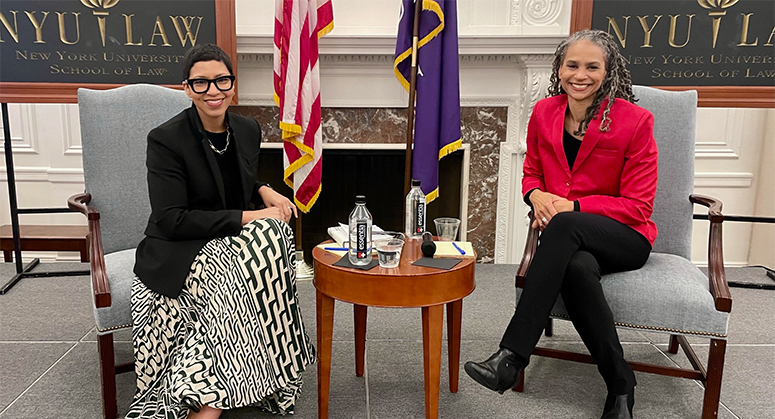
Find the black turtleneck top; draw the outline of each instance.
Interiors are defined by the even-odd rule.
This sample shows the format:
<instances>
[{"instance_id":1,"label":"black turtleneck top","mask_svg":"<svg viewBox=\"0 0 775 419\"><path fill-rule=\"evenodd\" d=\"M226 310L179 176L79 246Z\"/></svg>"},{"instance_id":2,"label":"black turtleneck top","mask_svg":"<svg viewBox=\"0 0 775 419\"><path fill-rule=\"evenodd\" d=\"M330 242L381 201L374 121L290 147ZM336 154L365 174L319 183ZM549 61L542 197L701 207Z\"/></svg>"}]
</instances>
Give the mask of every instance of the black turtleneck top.
<instances>
[{"instance_id":1,"label":"black turtleneck top","mask_svg":"<svg viewBox=\"0 0 775 419\"><path fill-rule=\"evenodd\" d=\"M227 147L227 131L219 133L214 133L207 131L206 135L214 147L219 150L225 150L223 154L215 153L216 160L224 183L224 188L226 205L226 209L239 210L243 209L242 196L242 188L235 145L233 143L233 135L230 142Z\"/></svg>"}]
</instances>

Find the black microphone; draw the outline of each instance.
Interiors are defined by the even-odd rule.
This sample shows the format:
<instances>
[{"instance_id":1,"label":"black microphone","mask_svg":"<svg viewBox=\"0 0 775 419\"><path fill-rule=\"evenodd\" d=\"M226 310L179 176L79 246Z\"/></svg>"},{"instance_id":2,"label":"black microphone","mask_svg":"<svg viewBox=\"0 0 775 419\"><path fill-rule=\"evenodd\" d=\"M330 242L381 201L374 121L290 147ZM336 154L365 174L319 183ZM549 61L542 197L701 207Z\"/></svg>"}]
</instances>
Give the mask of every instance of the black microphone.
<instances>
[{"instance_id":1,"label":"black microphone","mask_svg":"<svg viewBox=\"0 0 775 419\"><path fill-rule=\"evenodd\" d=\"M436 246L433 240L433 238L430 232L424 232L422 235L422 239L423 241L421 245L421 250L424 256L433 258L436 250Z\"/></svg>"}]
</instances>

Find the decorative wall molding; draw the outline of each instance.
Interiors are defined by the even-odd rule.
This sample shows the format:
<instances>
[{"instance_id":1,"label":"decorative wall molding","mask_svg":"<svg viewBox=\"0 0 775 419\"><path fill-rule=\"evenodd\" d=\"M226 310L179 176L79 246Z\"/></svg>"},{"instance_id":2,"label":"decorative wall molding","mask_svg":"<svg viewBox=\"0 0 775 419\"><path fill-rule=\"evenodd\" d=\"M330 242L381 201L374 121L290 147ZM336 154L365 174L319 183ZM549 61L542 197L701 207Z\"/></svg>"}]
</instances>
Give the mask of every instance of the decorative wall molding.
<instances>
[{"instance_id":1,"label":"decorative wall molding","mask_svg":"<svg viewBox=\"0 0 775 419\"><path fill-rule=\"evenodd\" d=\"M273 55L268 53L238 53L237 58L239 65L248 64L266 64L273 67Z\"/></svg>"},{"instance_id":2,"label":"decorative wall molding","mask_svg":"<svg viewBox=\"0 0 775 419\"><path fill-rule=\"evenodd\" d=\"M494 106L501 107L510 107L515 106L518 102L519 97L507 96L498 97L488 96L469 96L461 98L461 107L490 107Z\"/></svg>"},{"instance_id":3,"label":"decorative wall molding","mask_svg":"<svg viewBox=\"0 0 775 419\"><path fill-rule=\"evenodd\" d=\"M739 159L740 149L748 123L744 109L728 109L726 110L711 110L711 112L725 112L726 116L722 126L718 127L718 134L710 138L704 137L696 142L695 153L695 157L700 159L709 158ZM719 123L719 121L714 121L714 125Z\"/></svg>"},{"instance_id":4,"label":"decorative wall molding","mask_svg":"<svg viewBox=\"0 0 775 419\"><path fill-rule=\"evenodd\" d=\"M374 63L379 64L388 64L391 68L394 60L393 55L353 54L336 54L332 55L320 55L320 61L325 64L335 63L336 64L344 64L363 63L370 64ZM471 54L469 55L462 55L458 58L460 63L515 63L520 62L520 57L516 55L490 54ZM273 64L273 56L270 54L248 53L241 53L237 55L239 64L265 65L271 67Z\"/></svg>"},{"instance_id":5,"label":"decorative wall molding","mask_svg":"<svg viewBox=\"0 0 775 419\"><path fill-rule=\"evenodd\" d=\"M15 179L17 183L24 182L62 183L73 184L84 184L83 168L56 168L39 166L37 167L20 167L16 166L14 171L15 175ZM0 174L0 182L7 182L7 174L4 166Z\"/></svg>"},{"instance_id":6,"label":"decorative wall molding","mask_svg":"<svg viewBox=\"0 0 775 419\"><path fill-rule=\"evenodd\" d=\"M36 104L8 104L9 116L9 124L12 130L11 137L11 144L14 155L19 154L31 154L35 155L39 154L36 118ZM18 132L21 131L21 135L14 135L14 131ZM1 148L0 154L4 154L4 148ZM3 129L2 124L0 120L0 130Z\"/></svg>"},{"instance_id":7,"label":"decorative wall molding","mask_svg":"<svg viewBox=\"0 0 775 419\"><path fill-rule=\"evenodd\" d=\"M80 128L77 111L77 107L69 105L65 105L61 107L61 114L63 138L63 145L64 155L82 155L82 147L80 141Z\"/></svg>"},{"instance_id":8,"label":"decorative wall molding","mask_svg":"<svg viewBox=\"0 0 775 419\"><path fill-rule=\"evenodd\" d=\"M568 35L562 34L519 36L508 34L479 34L459 37L459 52L461 56L470 55L493 54L505 55L538 54L552 53L561 40ZM374 35L337 35L333 32L320 40L319 54L322 60L331 55L362 55L393 56L395 52L395 35L386 36ZM238 56L245 54L263 54L273 56L273 36L269 34L263 35L252 35L238 36L237 43Z\"/></svg>"},{"instance_id":9,"label":"decorative wall molding","mask_svg":"<svg viewBox=\"0 0 775 419\"><path fill-rule=\"evenodd\" d=\"M695 158L700 159L738 159L739 155L733 150L725 147L726 143L711 143L718 146L717 148L713 148L707 143L702 143L698 142L696 145L695 154Z\"/></svg>"},{"instance_id":10,"label":"decorative wall molding","mask_svg":"<svg viewBox=\"0 0 775 419\"><path fill-rule=\"evenodd\" d=\"M499 159L500 163L499 174L497 210L495 250L495 263L509 263L510 259L509 251L510 245L514 238L510 233L513 231L512 224L519 220L513 220L511 216L516 211L513 212L515 191L515 183L513 180L515 170L512 170L520 165L518 164L519 156L518 143L508 141L500 144L500 154ZM509 123L509 127L513 124Z\"/></svg>"},{"instance_id":11,"label":"decorative wall molding","mask_svg":"<svg viewBox=\"0 0 775 419\"><path fill-rule=\"evenodd\" d=\"M547 62L551 63L554 58L554 53L550 54L523 54L520 58L523 62L527 63L534 62L545 64Z\"/></svg>"},{"instance_id":12,"label":"decorative wall molding","mask_svg":"<svg viewBox=\"0 0 775 419\"><path fill-rule=\"evenodd\" d=\"M518 26L522 24L522 8L519 0L512 0L510 4L510 22L509 22L511 26Z\"/></svg>"},{"instance_id":13,"label":"decorative wall molding","mask_svg":"<svg viewBox=\"0 0 775 419\"><path fill-rule=\"evenodd\" d=\"M747 188L752 186L754 175L751 173L739 172L700 172L695 173L694 186L698 188Z\"/></svg>"},{"instance_id":14,"label":"decorative wall molding","mask_svg":"<svg viewBox=\"0 0 775 419\"><path fill-rule=\"evenodd\" d=\"M249 106L276 106L273 97L268 95L239 95L239 104Z\"/></svg>"},{"instance_id":15,"label":"decorative wall molding","mask_svg":"<svg viewBox=\"0 0 775 419\"><path fill-rule=\"evenodd\" d=\"M561 7L560 0L528 0L525 4L525 10L524 17L525 23L529 25L544 26L555 24L560 15Z\"/></svg>"},{"instance_id":16,"label":"decorative wall molding","mask_svg":"<svg viewBox=\"0 0 775 419\"><path fill-rule=\"evenodd\" d=\"M79 155L79 156L83 154L82 146L78 145L74 145L73 147L67 149L64 153L66 155Z\"/></svg>"},{"instance_id":17,"label":"decorative wall molding","mask_svg":"<svg viewBox=\"0 0 775 419\"><path fill-rule=\"evenodd\" d=\"M38 107L44 105L32 104L19 104L20 112L23 141L23 146L14 145L13 150L14 154L18 151L24 153L39 154L39 144L37 111Z\"/></svg>"},{"instance_id":18,"label":"decorative wall molding","mask_svg":"<svg viewBox=\"0 0 775 419\"><path fill-rule=\"evenodd\" d=\"M496 263L517 263L523 247L528 226L527 209L521 198L521 186L522 166L526 149L527 123L532 109L536 102L545 96L549 83L553 55L545 54L520 55L523 70L520 77L521 96L509 110L509 122L507 130L507 144L502 144L500 161L499 182L498 218L496 224L496 242L495 257Z\"/></svg>"},{"instance_id":19,"label":"decorative wall molding","mask_svg":"<svg viewBox=\"0 0 775 419\"><path fill-rule=\"evenodd\" d=\"M513 106L519 102L517 97L501 96L503 97L481 96L467 96L461 98L461 107L484 107L488 106L509 107ZM257 106L276 106L273 97L266 95L240 95L240 105ZM513 138L517 142L517 131L515 130ZM510 113L509 117L511 120L512 116ZM513 137L510 134L509 138ZM363 107L369 107L364 105Z\"/></svg>"},{"instance_id":20,"label":"decorative wall molding","mask_svg":"<svg viewBox=\"0 0 775 419\"><path fill-rule=\"evenodd\" d=\"M468 241L468 217L470 180L471 164L471 144L465 142L461 148L463 151L463 158L461 162L461 174L460 197L460 207L459 209L461 224L459 228L460 234L459 240L464 241Z\"/></svg>"},{"instance_id":21,"label":"decorative wall molding","mask_svg":"<svg viewBox=\"0 0 775 419\"><path fill-rule=\"evenodd\" d=\"M321 55L320 59L322 63L342 63L346 64L361 63L368 63L389 64L392 68L393 59L392 55L376 55L360 54L356 55L344 54L336 54L332 55Z\"/></svg>"},{"instance_id":22,"label":"decorative wall molding","mask_svg":"<svg viewBox=\"0 0 775 419\"><path fill-rule=\"evenodd\" d=\"M49 168L47 171L49 182L54 183L79 184L84 184L84 176L83 169L79 168Z\"/></svg>"},{"instance_id":23,"label":"decorative wall molding","mask_svg":"<svg viewBox=\"0 0 775 419\"><path fill-rule=\"evenodd\" d=\"M14 166L14 174L16 183L23 182L49 182L48 167L24 167ZM6 169L4 165L0 174L0 181L5 182L8 180ZM18 194L21 191L17 191Z\"/></svg>"},{"instance_id":24,"label":"decorative wall molding","mask_svg":"<svg viewBox=\"0 0 775 419\"><path fill-rule=\"evenodd\" d=\"M486 55L480 54L474 54L470 55L461 55L459 59L460 63L495 63L499 64L518 63L521 61L520 57L517 55L500 55L490 54Z\"/></svg>"}]
</instances>

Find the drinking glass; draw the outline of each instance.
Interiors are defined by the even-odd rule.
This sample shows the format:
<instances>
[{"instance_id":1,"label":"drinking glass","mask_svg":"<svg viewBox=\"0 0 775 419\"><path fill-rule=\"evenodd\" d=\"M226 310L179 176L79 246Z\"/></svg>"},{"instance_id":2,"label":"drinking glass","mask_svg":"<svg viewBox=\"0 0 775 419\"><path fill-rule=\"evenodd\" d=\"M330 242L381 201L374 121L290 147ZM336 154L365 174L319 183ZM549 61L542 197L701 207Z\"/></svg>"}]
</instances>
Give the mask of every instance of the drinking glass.
<instances>
[{"instance_id":1,"label":"drinking glass","mask_svg":"<svg viewBox=\"0 0 775 419\"><path fill-rule=\"evenodd\" d=\"M436 227L437 235L441 241L454 241L456 240L460 224L461 221L459 219L450 217L442 217L434 219L434 223Z\"/></svg>"},{"instance_id":2,"label":"drinking glass","mask_svg":"<svg viewBox=\"0 0 775 419\"><path fill-rule=\"evenodd\" d=\"M404 244L404 240L397 238L382 238L374 241L378 256L379 265L384 268L394 268L398 266L400 261L401 251Z\"/></svg>"}]
</instances>

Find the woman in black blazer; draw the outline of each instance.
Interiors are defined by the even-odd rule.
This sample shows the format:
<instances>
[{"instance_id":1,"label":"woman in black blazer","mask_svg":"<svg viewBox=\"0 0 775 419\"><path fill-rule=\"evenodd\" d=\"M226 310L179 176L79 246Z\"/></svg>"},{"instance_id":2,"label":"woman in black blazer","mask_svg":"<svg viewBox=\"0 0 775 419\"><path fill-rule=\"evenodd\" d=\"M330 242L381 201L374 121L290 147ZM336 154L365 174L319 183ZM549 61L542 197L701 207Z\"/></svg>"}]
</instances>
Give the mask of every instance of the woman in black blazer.
<instances>
[{"instance_id":1,"label":"woman in black blazer","mask_svg":"<svg viewBox=\"0 0 775 419\"><path fill-rule=\"evenodd\" d=\"M148 134L147 166L151 213L143 242L138 245L132 294L133 336L137 390L127 418L217 418L222 410L246 406L257 406L274 413L292 413L301 385L301 372L314 361L315 351L305 331L298 305L295 283L293 234L287 223L298 211L291 201L257 179L261 130L255 120L226 112L234 95L234 75L229 57L215 44L193 46L184 57L184 89L194 104Z\"/></svg>"}]
</instances>

